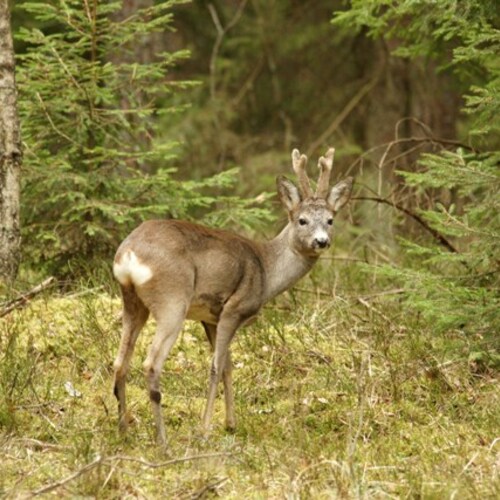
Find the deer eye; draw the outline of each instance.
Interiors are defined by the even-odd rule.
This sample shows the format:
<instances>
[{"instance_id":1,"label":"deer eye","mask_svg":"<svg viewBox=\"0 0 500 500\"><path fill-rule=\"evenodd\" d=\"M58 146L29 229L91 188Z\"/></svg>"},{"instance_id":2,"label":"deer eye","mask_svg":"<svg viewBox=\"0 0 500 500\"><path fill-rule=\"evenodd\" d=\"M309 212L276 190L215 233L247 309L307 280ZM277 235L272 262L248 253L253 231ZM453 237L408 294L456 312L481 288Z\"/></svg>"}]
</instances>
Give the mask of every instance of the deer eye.
<instances>
[{"instance_id":1,"label":"deer eye","mask_svg":"<svg viewBox=\"0 0 500 500\"><path fill-rule=\"evenodd\" d=\"M333 225L333 219L331 218L330 219L329 218L327 222L328 224L329 225Z\"/></svg>"},{"instance_id":2,"label":"deer eye","mask_svg":"<svg viewBox=\"0 0 500 500\"><path fill-rule=\"evenodd\" d=\"M299 225L303 226L307 224L307 220L304 218L299 218L298 223L299 221Z\"/></svg>"}]
</instances>

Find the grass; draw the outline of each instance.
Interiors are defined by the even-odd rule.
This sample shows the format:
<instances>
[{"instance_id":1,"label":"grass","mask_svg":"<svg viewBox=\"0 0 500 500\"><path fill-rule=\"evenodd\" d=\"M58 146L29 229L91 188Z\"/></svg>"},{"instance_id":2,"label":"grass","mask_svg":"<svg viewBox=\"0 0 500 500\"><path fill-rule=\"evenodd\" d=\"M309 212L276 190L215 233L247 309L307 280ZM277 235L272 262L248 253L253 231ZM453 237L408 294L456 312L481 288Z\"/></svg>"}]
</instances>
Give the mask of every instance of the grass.
<instances>
[{"instance_id":1,"label":"grass","mask_svg":"<svg viewBox=\"0 0 500 500\"><path fill-rule=\"evenodd\" d=\"M162 379L164 412L170 443L168 452L155 447L153 423L141 367L154 327L151 321L140 338L128 384L128 402L134 421L126 438L117 433L116 403L111 390L112 364L119 340L119 298L100 289L85 289L74 295L47 294L2 318L0 336L0 494L6 498L26 498L39 495L70 497L208 498L218 496L230 498L498 498L500 490L499 394L497 372L468 362L472 340L456 330L437 336L419 318L401 310L397 293L379 294L377 290L347 289L355 264L346 264L334 277L328 275L321 290L311 288L325 269L300 285L301 291L287 294L265 309L256 323L239 332L233 344L234 372L238 428L233 435L225 431L222 393L218 399L212 435L206 440L201 437L200 418L205 402L210 354L201 327L189 321L166 364Z\"/></svg>"}]
</instances>

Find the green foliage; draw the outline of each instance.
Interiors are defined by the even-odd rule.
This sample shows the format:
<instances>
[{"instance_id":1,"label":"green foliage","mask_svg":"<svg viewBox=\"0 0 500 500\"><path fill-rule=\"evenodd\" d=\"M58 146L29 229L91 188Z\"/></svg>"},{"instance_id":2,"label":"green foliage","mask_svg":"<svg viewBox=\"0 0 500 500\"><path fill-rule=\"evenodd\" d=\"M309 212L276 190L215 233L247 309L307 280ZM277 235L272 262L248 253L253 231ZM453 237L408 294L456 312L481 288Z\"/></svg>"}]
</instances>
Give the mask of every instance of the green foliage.
<instances>
[{"instance_id":1,"label":"green foliage","mask_svg":"<svg viewBox=\"0 0 500 500\"><path fill-rule=\"evenodd\" d=\"M474 115L476 122L471 134L484 134L497 132L500 125L498 115L500 108L500 66L497 61L500 44L500 14L495 0L475 0L464 2L453 0L390 0L386 1L372 0L352 0L348 9L335 13L333 23L344 28L353 28L360 32L364 28L370 36L377 38L397 39L399 43L392 54L403 57L414 58L420 56L437 58L444 68L451 68L470 89L465 96L467 106L465 111Z\"/></svg>"},{"instance_id":2,"label":"green foliage","mask_svg":"<svg viewBox=\"0 0 500 500\"><path fill-rule=\"evenodd\" d=\"M452 254L442 249L427 245L409 244L403 245L408 256L418 265L406 270L398 270L395 277L402 276L410 292L406 300L410 306L419 310L435 324L438 330L449 328L462 328L471 333L495 335L500 329L500 297L498 293L500 256L499 242L500 236L500 212L498 158L496 154L479 155L458 150L454 153L449 152L438 155L423 155L421 165L426 168L421 172L400 172L408 185L418 189L445 188L456 191L463 206L459 208L453 204L447 207L436 201L434 209L422 211L422 215L433 228L454 242L457 252Z\"/></svg>"},{"instance_id":3,"label":"green foliage","mask_svg":"<svg viewBox=\"0 0 500 500\"><path fill-rule=\"evenodd\" d=\"M419 311L438 332L454 329L463 330L480 338L487 336L487 349L498 349L500 294L500 197L500 143L497 135L500 128L500 69L497 58L500 51L499 13L495 2L446 0L441 2L404 0L387 2L353 0L349 10L335 14L335 24L367 29L373 37L397 38L400 43L394 54L412 58L423 55L435 57L458 74L468 87L465 97L465 111L473 120L468 132L469 140L478 142L478 147L425 155L420 158L420 170L415 172L400 172L407 186L417 192L426 192L428 197L435 200L430 209L421 210L421 216L457 250L451 253L427 242L402 240L408 266L400 268L384 267L384 273L404 285L407 291L405 302L409 308ZM447 205L439 201L439 194L453 192L454 202Z\"/></svg>"},{"instance_id":4,"label":"green foliage","mask_svg":"<svg viewBox=\"0 0 500 500\"><path fill-rule=\"evenodd\" d=\"M174 177L175 169L166 167L175 156L176 142L162 133L160 117L179 113L184 107L178 103L181 90L194 86L194 82L170 80L168 69L188 55L186 51L164 52L145 59L141 55L141 44L158 32L172 29L172 7L184 1L175 0L140 9L125 19L120 18L121 2L81 2L77 0L58 0L54 2L23 2L19 6L42 25L51 27L45 32L38 28L20 29L16 36L27 46L26 52L18 56L19 105L23 139L26 145L22 188L23 204L22 220L24 252L32 265L60 275L77 271L83 264L110 257L119 242L140 220L153 217L198 217L209 209L216 209L211 221L219 222L228 218L220 215L237 212L239 223L248 226L269 215L267 211L256 207L254 202L220 195L224 190L233 186L237 178L237 170L231 170L200 181L181 182Z\"/></svg>"}]
</instances>

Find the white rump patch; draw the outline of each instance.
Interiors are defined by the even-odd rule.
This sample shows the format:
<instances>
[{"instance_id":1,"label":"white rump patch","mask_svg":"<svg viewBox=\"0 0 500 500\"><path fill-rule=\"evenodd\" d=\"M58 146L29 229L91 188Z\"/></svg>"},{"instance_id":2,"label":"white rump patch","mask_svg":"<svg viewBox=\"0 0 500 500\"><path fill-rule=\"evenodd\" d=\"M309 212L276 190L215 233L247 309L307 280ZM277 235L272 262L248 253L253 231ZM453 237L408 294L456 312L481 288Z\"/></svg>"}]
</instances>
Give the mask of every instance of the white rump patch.
<instances>
[{"instance_id":1,"label":"white rump patch","mask_svg":"<svg viewBox=\"0 0 500 500\"><path fill-rule=\"evenodd\" d=\"M137 286L140 286L150 280L153 275L150 267L140 262L135 253L131 250L127 250L122 256L120 260L113 265L113 272L116 278L122 285L126 285L132 283Z\"/></svg>"}]
</instances>

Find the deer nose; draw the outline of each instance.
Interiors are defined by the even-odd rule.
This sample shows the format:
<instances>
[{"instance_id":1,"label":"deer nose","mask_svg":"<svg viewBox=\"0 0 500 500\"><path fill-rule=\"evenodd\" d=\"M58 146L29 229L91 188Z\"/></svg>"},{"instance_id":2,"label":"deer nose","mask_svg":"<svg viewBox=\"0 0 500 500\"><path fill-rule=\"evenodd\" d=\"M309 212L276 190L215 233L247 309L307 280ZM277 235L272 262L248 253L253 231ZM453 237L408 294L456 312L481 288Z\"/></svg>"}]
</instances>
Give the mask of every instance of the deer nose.
<instances>
[{"instance_id":1,"label":"deer nose","mask_svg":"<svg viewBox=\"0 0 500 500\"><path fill-rule=\"evenodd\" d=\"M328 244L328 239L326 238L315 238L314 243L320 248L326 248Z\"/></svg>"}]
</instances>

